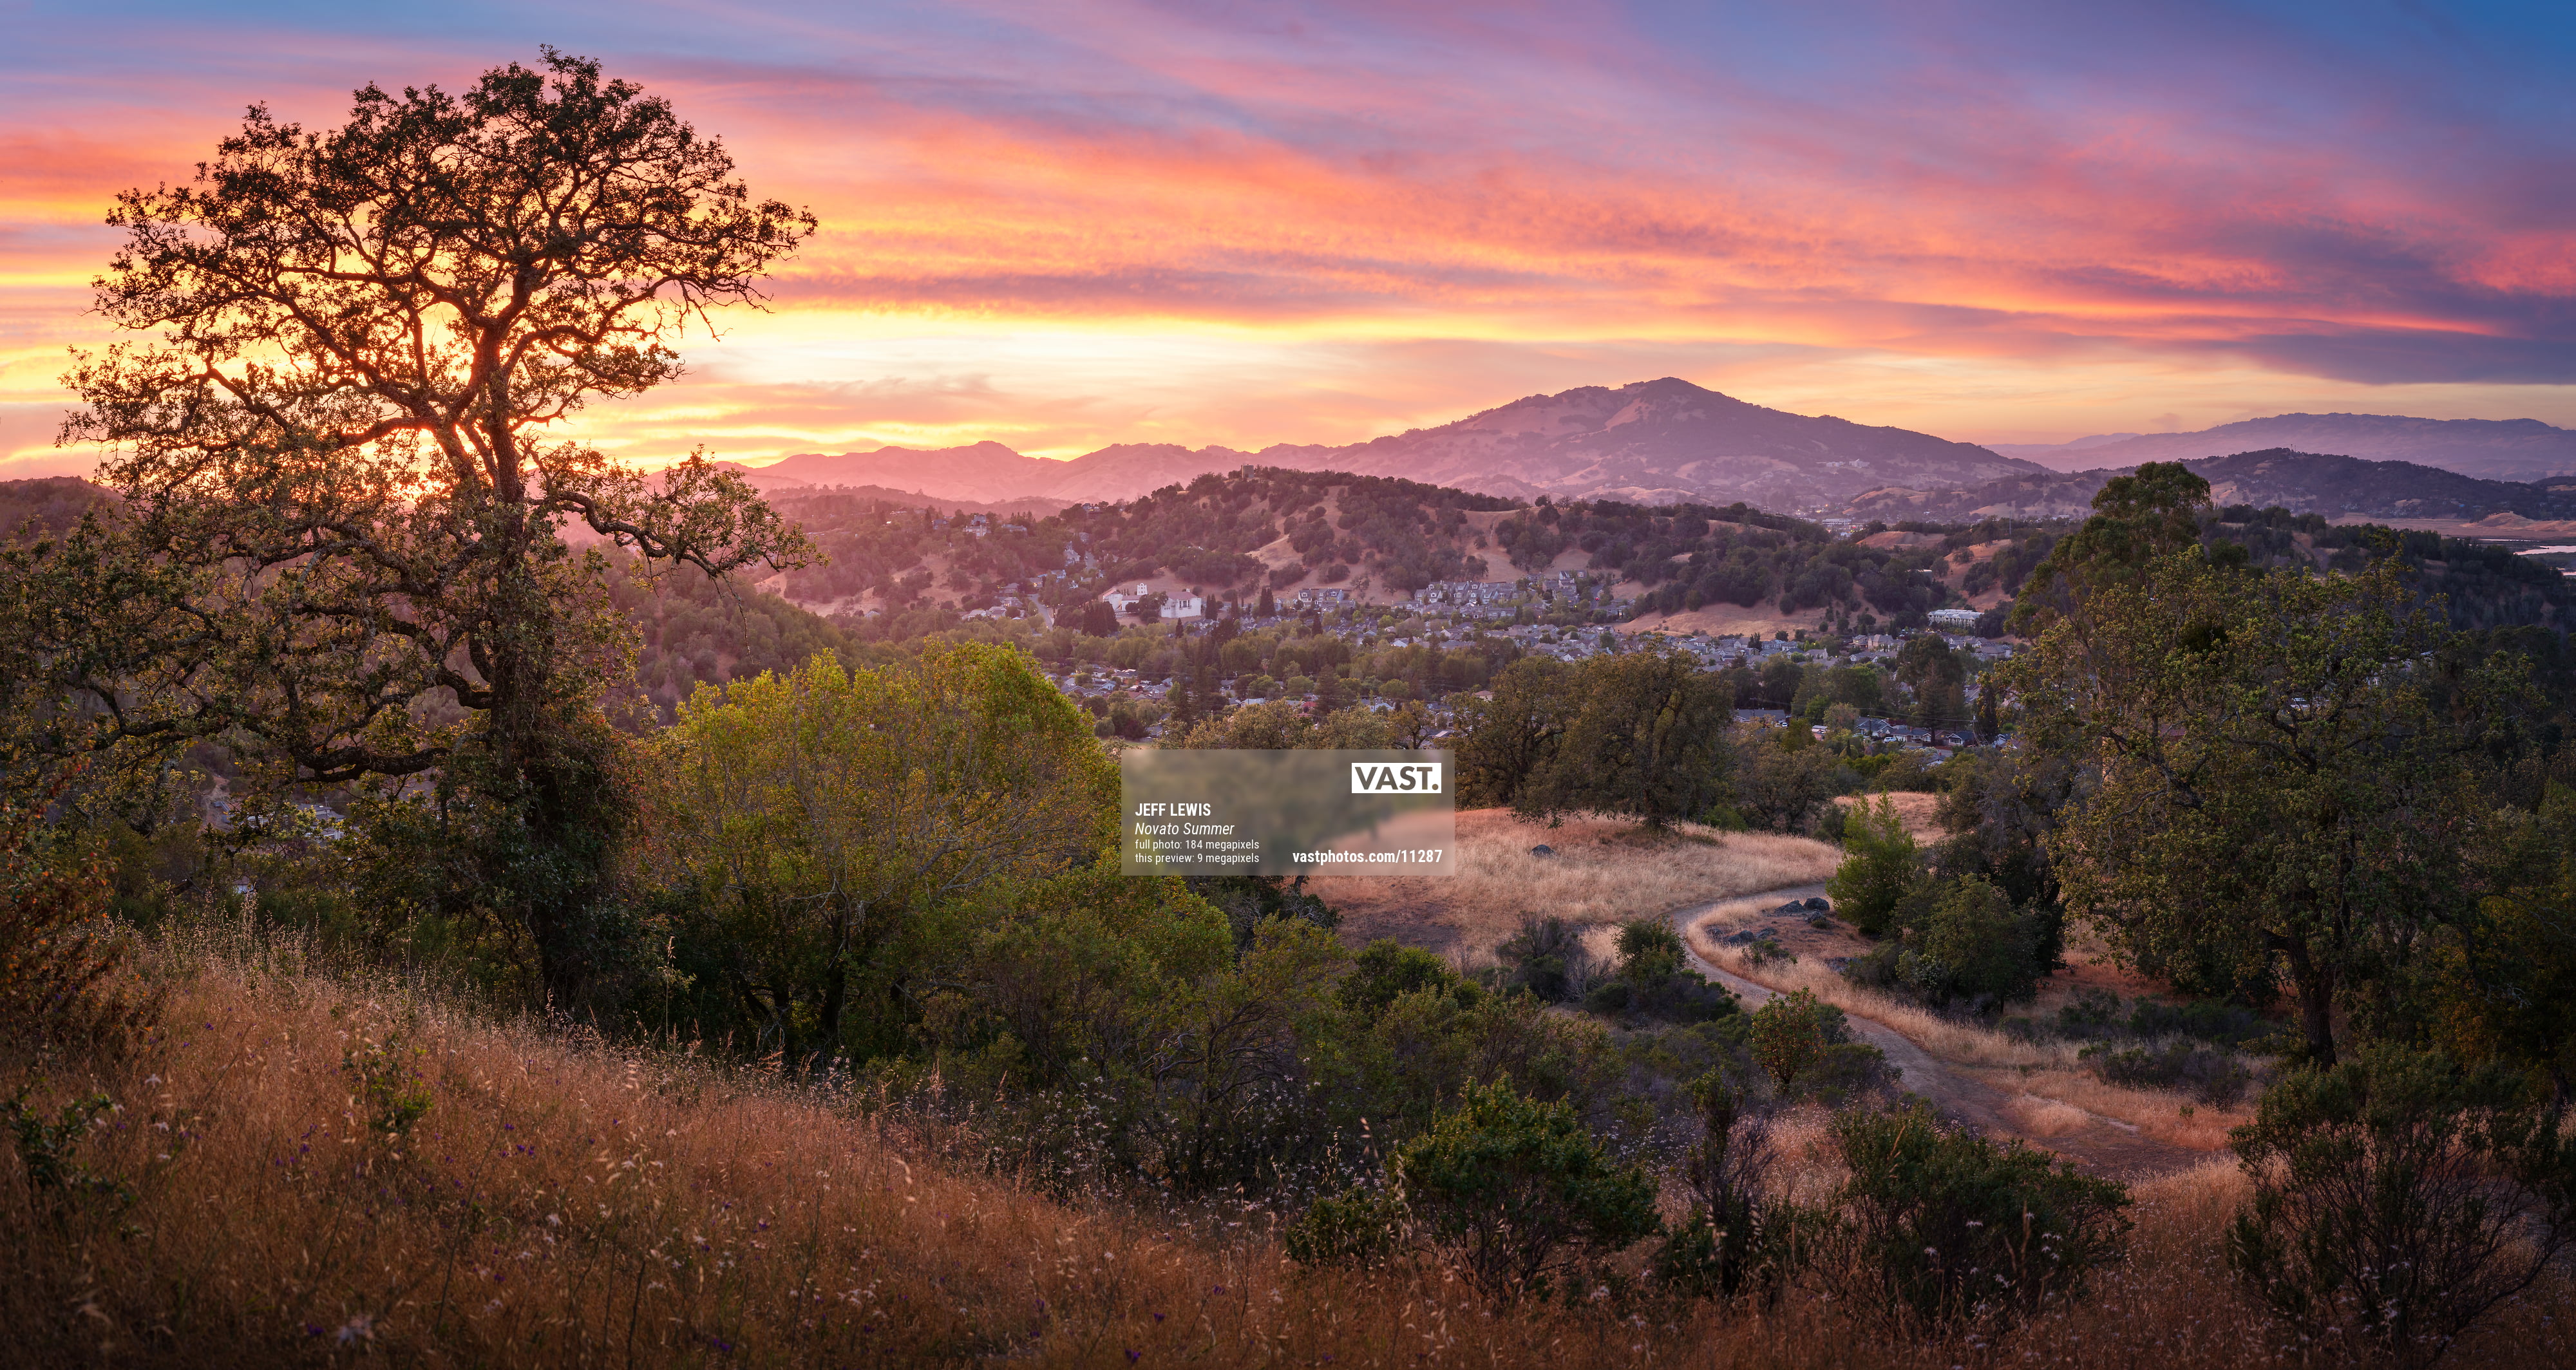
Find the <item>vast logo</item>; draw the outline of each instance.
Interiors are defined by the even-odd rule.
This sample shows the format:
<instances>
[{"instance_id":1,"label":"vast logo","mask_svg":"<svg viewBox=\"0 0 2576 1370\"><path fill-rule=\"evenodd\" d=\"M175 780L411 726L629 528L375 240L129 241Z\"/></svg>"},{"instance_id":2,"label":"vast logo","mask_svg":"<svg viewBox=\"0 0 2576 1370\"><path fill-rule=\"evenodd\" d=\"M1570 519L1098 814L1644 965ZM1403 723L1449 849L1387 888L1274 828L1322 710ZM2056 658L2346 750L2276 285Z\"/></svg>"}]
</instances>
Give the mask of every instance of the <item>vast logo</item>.
<instances>
[{"instance_id":1,"label":"vast logo","mask_svg":"<svg viewBox=\"0 0 2576 1370\"><path fill-rule=\"evenodd\" d=\"M1351 764L1351 794L1437 794L1442 792L1442 764L1434 762L1414 762L1402 763L1371 762Z\"/></svg>"}]
</instances>

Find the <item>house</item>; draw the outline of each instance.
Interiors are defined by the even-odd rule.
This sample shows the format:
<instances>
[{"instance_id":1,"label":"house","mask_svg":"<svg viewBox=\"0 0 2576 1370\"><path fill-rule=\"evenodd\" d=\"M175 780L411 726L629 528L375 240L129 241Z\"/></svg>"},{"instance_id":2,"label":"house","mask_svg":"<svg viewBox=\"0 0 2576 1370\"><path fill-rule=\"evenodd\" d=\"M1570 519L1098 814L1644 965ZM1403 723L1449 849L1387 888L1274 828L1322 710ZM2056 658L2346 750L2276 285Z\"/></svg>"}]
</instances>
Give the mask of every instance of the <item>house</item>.
<instances>
[{"instance_id":1,"label":"house","mask_svg":"<svg viewBox=\"0 0 2576 1370\"><path fill-rule=\"evenodd\" d=\"M1973 633L1981 613L1975 609L1947 608L1931 610L1928 617L1931 627L1937 631L1948 633Z\"/></svg>"}]
</instances>

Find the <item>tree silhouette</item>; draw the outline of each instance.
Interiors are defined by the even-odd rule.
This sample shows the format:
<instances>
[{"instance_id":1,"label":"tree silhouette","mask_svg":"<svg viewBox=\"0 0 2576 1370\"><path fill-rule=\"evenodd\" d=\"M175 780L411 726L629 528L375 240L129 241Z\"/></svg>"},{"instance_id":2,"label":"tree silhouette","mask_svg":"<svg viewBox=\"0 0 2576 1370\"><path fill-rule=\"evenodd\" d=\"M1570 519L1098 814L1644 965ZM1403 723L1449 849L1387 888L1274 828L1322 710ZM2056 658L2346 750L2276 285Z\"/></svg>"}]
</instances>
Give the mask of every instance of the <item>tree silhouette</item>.
<instances>
[{"instance_id":1,"label":"tree silhouette","mask_svg":"<svg viewBox=\"0 0 2576 1370\"><path fill-rule=\"evenodd\" d=\"M601 716L605 692L632 672L633 633L606 602L604 557L568 546L568 527L633 551L646 570L688 564L708 575L799 564L811 548L742 482L697 458L651 479L555 432L593 399L631 397L681 373L675 339L718 306L759 302L756 280L816 228L810 213L748 196L723 148L631 82L603 79L598 62L545 49L540 70L509 63L465 90L362 88L343 127L310 133L255 107L190 184L125 192L108 219L127 239L95 286L99 310L120 327L157 336L78 356L66 382L84 399L62 436L107 447L100 477L124 496L124 512L19 565L22 615L54 635L36 649L79 706L49 742L134 757L202 740L226 744L270 787L418 777L471 856L452 882L490 910L525 921L551 989L572 991L593 952L585 932L621 822L618 743ZM117 603L117 633L83 633L65 604Z\"/></svg>"}]
</instances>

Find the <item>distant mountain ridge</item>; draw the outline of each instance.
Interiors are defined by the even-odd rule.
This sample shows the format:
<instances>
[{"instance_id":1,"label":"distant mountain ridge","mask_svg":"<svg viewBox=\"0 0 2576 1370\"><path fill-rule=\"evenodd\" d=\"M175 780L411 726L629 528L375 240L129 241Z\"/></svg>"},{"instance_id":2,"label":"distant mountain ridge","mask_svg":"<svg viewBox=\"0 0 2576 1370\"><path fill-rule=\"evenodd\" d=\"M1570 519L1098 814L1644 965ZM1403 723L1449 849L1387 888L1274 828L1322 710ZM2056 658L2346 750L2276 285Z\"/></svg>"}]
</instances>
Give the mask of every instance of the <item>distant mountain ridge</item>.
<instances>
[{"instance_id":1,"label":"distant mountain ridge","mask_svg":"<svg viewBox=\"0 0 2576 1370\"><path fill-rule=\"evenodd\" d=\"M2280 507L2296 513L2403 519L2477 519L2499 512L2537 519L2576 517L2576 477L2530 482L2495 481L2414 462L2373 460L2276 448L2185 462L2211 484L2213 501L2220 506ZM2090 512L2090 500L2110 478L2129 468L2108 468L2011 478L1968 488L1947 490L1885 489L1868 492L1853 501L1850 512L1864 518L1962 522L1998 517L2038 519L2083 518Z\"/></svg>"},{"instance_id":2,"label":"distant mountain ridge","mask_svg":"<svg viewBox=\"0 0 2576 1370\"><path fill-rule=\"evenodd\" d=\"M2576 432L2533 419L2493 420L2439 420L2390 415L2291 413L2232 423L2193 433L2096 435L2061 444L1989 444L1993 451L2062 471L2133 467L2146 461L2201 460L2229 453L2279 449L2414 463L2492 480L2523 482L2576 473Z\"/></svg>"},{"instance_id":3,"label":"distant mountain ridge","mask_svg":"<svg viewBox=\"0 0 2576 1370\"><path fill-rule=\"evenodd\" d=\"M1079 501L1114 501L1245 464L1399 477L1516 498L1611 499L1640 503L1743 501L1782 510L1836 503L1893 480L1919 486L1964 486L2016 475L2045 474L2046 467L1922 433L1768 409L1678 379L1666 378L1615 387L1588 387L1518 400L1444 425L1342 446L1277 444L1252 453L1220 446L1192 449L1170 444L1119 444L1066 462L1029 458L996 441L943 449L884 448L869 453L800 454L754 470L764 482L890 486L944 498L1001 501L1032 495Z\"/></svg>"}]
</instances>

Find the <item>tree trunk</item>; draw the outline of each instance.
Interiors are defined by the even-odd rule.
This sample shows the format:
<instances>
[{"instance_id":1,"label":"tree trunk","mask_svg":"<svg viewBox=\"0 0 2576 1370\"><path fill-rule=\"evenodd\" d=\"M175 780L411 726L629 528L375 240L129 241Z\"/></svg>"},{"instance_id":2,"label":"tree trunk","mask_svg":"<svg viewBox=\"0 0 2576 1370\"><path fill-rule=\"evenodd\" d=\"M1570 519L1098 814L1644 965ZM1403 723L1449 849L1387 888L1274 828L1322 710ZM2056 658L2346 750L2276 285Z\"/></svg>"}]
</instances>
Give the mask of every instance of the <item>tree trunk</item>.
<instances>
[{"instance_id":1,"label":"tree trunk","mask_svg":"<svg viewBox=\"0 0 2576 1370\"><path fill-rule=\"evenodd\" d=\"M2267 939L2286 957L2300 1002L2302 1029L2307 1043L2309 1063L2321 1069L2331 1067L2337 1062L2332 1030L2333 973L2316 965L2304 939L2267 933Z\"/></svg>"}]
</instances>

